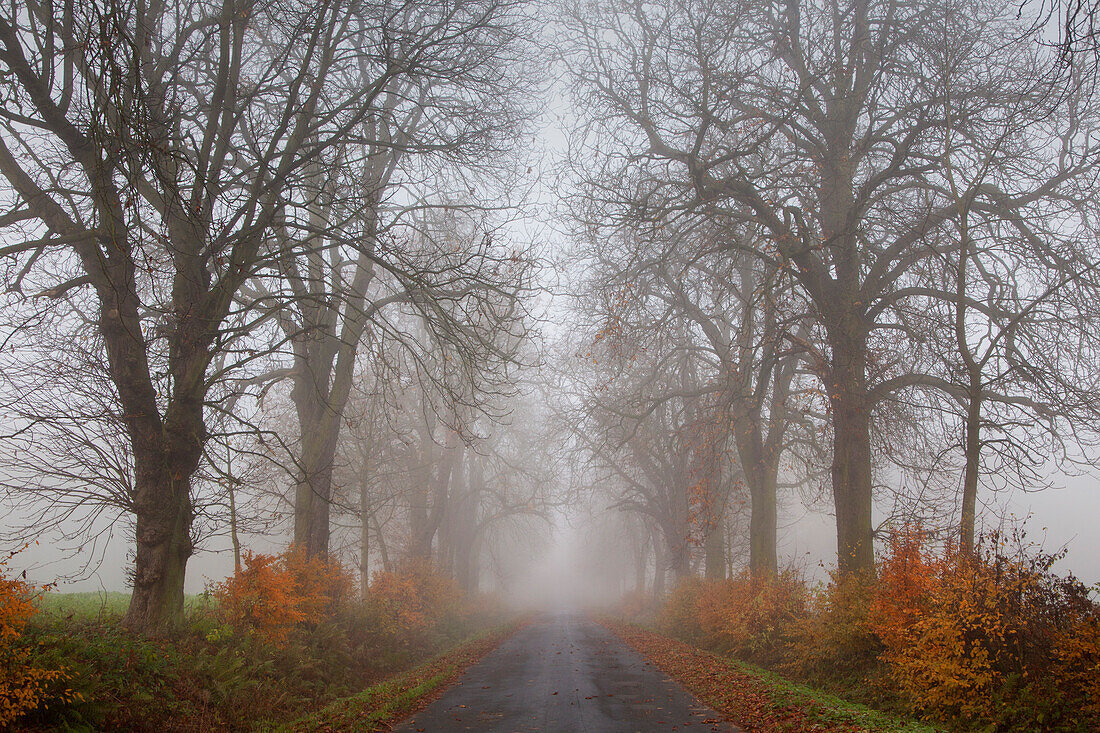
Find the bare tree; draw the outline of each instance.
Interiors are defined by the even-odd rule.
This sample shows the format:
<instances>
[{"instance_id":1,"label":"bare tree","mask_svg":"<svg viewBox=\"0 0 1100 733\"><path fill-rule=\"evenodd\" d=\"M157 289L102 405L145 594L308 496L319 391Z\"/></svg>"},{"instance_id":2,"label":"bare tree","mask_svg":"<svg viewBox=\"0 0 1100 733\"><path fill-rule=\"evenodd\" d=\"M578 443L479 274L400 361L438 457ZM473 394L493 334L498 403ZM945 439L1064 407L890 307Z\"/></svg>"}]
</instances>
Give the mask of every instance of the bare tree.
<instances>
[{"instance_id":1,"label":"bare tree","mask_svg":"<svg viewBox=\"0 0 1100 733\"><path fill-rule=\"evenodd\" d=\"M674 211L713 211L760 226L766 235L754 241L751 251L794 278L812 307L825 347L819 375L829 402L833 449L832 487L837 526L839 568L845 573L871 570L874 559L872 417L908 368L898 354L898 310L926 298L954 300L954 292L924 287L921 274L958 245L942 236L959 213L942 176L942 138L948 127L961 134L981 132L978 122L1019 108L1020 95L1054 96L1063 87L1053 74L1044 75L1043 51L1015 20L1015 5L853 1L827 7L792 0L775 4L676 0L659 4L608 3L575 12L570 39L578 87L587 107L601 165L588 179L588 196L605 202L610 224L659 219ZM1044 111L1043 140L1030 148L1031 159L974 192L974 207L1053 250L1082 230L1091 215L1073 216L1068 201L1088 210L1091 201L1081 184L1092 179L1097 159L1091 141L1096 119L1085 95L1075 95L1073 110ZM972 101L966 117L948 119L940 103L947 73L957 97Z\"/></svg>"},{"instance_id":2,"label":"bare tree","mask_svg":"<svg viewBox=\"0 0 1100 733\"><path fill-rule=\"evenodd\" d=\"M593 299L605 302L584 304L591 328L576 335L591 340L576 350L570 370L569 384L558 418L577 445L583 472L593 475L590 481L613 507L645 515L658 530L664 564L678 580L691 572L693 550L709 528L715 490L727 465L714 454L724 454L726 431L716 431L715 401L706 388L705 366L693 361L683 323L637 331L622 328L620 323L604 319L619 310L606 307L624 297L623 291L594 287ZM650 303L649 316L656 316Z\"/></svg>"},{"instance_id":3,"label":"bare tree","mask_svg":"<svg viewBox=\"0 0 1100 733\"><path fill-rule=\"evenodd\" d=\"M360 355L354 391L347 410L334 475L331 501L337 528L346 527L350 532L334 534L335 552L352 545L356 547L364 583L369 579L371 544L381 555L381 567L390 568L395 561L429 562L436 571L452 575L463 589L475 590L487 566L487 550L524 517L544 521L554 496L549 451L539 445L539 413L527 404L524 370L511 370L504 381L513 389L478 393L476 400L457 388L461 381L442 380L442 373L429 377L421 373L430 351L395 347L392 334L372 329ZM516 341L518 364L532 360L529 343ZM499 375L467 375L479 378L482 388ZM486 358L481 367L494 371L496 362Z\"/></svg>"},{"instance_id":4,"label":"bare tree","mask_svg":"<svg viewBox=\"0 0 1100 733\"><path fill-rule=\"evenodd\" d=\"M596 240L586 250L591 261L591 290L628 293L606 317L615 319L617 332L607 337L630 341L650 329L671 329L686 333L687 341L672 348L683 349L705 374L702 389L711 396L718 421L710 430L708 441L716 452L714 459L727 463L714 471L711 528L722 528L728 491L738 480L747 483L752 505L750 528L750 569L755 573L777 572L776 526L779 474L791 427L801 419L792 399L806 344L805 310L782 273L747 253L747 247L735 240L752 237L751 230L713 223L704 217L700 220L663 221L659 227ZM708 554L708 567L713 573L724 572L725 558ZM711 552L721 554L721 530L707 534ZM654 401L668 396L654 391L647 396Z\"/></svg>"},{"instance_id":5,"label":"bare tree","mask_svg":"<svg viewBox=\"0 0 1100 733\"><path fill-rule=\"evenodd\" d=\"M508 205L473 197L477 171L510 174L508 153L523 118L518 80L530 69L521 46L522 29L516 4L497 0L467 0L452 7L420 2L405 4L391 23L393 32L411 40L431 58L392 77L358 128L342 144L311 163L304 185L290 192L278 249L286 253L278 261L283 293L263 277L252 281L252 303L272 310L292 348L292 365L274 370L274 378L291 378L298 423L294 541L313 555L327 552L332 473L342 416L351 389L358 348L367 327L385 321L384 309L400 306L417 311L436 341L482 335L457 323L491 299L518 298L526 279L518 250L494 241L492 228L482 227L479 236L439 226L438 208L451 220L469 208L468 219L484 218L484 211ZM372 85L383 70L360 61L359 70L344 82L352 88ZM477 344L454 344L457 350L475 351Z\"/></svg>"},{"instance_id":6,"label":"bare tree","mask_svg":"<svg viewBox=\"0 0 1100 733\"><path fill-rule=\"evenodd\" d=\"M16 261L8 287L54 298L100 340L135 464L132 505L136 520L134 591L125 624L149 633L181 617L185 566L193 550L191 484L207 438L207 400L214 355L229 350L247 363L252 344L233 350L254 324L235 304L243 283L273 262L272 236L286 215L286 192L329 145L353 133L397 72L430 65L430 42L407 36L389 24L405 5L328 2L323 5L199 0L168 5L113 0L99 4L11 4L0 18L0 61L5 75L0 140L0 171L8 185L3 221L8 242L2 253ZM369 83L332 94L328 85L363 62L377 70Z\"/></svg>"},{"instance_id":7,"label":"bare tree","mask_svg":"<svg viewBox=\"0 0 1100 733\"><path fill-rule=\"evenodd\" d=\"M1029 489L1046 484L1039 476L1053 465L1079 461L1095 441L1096 391L1099 375L1085 345L1097 342L1097 255L1092 233L1066 228L1070 236L1030 224L1006 227L999 211L992 214L977 201L976 190L994 185L1021 162L1041 159L1032 146L1046 144L1054 130L1041 122L1052 102L1039 94L1019 94L1018 111L1007 107L1002 117L982 120L986 128L976 144L972 130L956 135L950 124L944 133L943 178L958 211L954 218L956 249L944 253L941 271L928 271L929 284L953 293L953 298L929 300L930 310L941 318L927 329L937 364L925 375L916 370L905 380L920 388L939 390L958 413L963 469L958 540L963 551L974 551L980 474ZM956 98L946 83L943 98L947 120L968 116L970 100ZM1064 215L1059 206L1045 210L1042 215L1059 221ZM1081 189L1071 194L1072 198L1089 195Z\"/></svg>"}]
</instances>

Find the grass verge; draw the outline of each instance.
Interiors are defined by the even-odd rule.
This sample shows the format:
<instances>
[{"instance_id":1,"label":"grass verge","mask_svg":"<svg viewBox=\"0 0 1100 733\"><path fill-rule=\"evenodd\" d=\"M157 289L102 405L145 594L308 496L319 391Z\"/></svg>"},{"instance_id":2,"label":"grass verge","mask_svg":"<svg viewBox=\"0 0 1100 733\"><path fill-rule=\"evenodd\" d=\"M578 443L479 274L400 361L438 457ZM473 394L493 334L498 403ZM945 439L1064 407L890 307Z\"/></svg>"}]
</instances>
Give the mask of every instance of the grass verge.
<instances>
[{"instance_id":1,"label":"grass verge","mask_svg":"<svg viewBox=\"0 0 1100 733\"><path fill-rule=\"evenodd\" d=\"M900 719L801 684L795 683L753 665L705 651L638 626L602 618L603 624L641 654L688 689L707 705L726 716L747 731L765 731L779 733L801 733L807 731L826 733L934 733L936 729L924 724Z\"/></svg>"},{"instance_id":2,"label":"grass verge","mask_svg":"<svg viewBox=\"0 0 1100 733\"><path fill-rule=\"evenodd\" d=\"M467 667L477 662L515 632L523 623L510 624L484 632L412 670L370 687L354 695L337 700L318 711L288 724L274 729L280 733L317 733L348 730L371 731L385 730L391 725L423 708L441 692L460 677Z\"/></svg>"},{"instance_id":3,"label":"grass verge","mask_svg":"<svg viewBox=\"0 0 1100 733\"><path fill-rule=\"evenodd\" d=\"M82 620L93 620L103 618L121 617L125 614L129 605L131 594L127 592L111 591L85 592L63 592L51 591L42 594L38 601L39 609L43 612L62 618L72 618ZM209 598L202 594L190 594L185 597L185 608L188 612L207 607L211 604Z\"/></svg>"},{"instance_id":4,"label":"grass verge","mask_svg":"<svg viewBox=\"0 0 1100 733\"><path fill-rule=\"evenodd\" d=\"M196 733L213 730L238 732L269 730L347 698L446 650L461 649L488 627L503 628L501 616L453 619L438 624L398 648L396 640L364 636L360 618L344 618L301 630L282 645L274 646L255 634L234 632L210 613L195 611L186 615L183 626L154 639L133 635L120 626L119 617L106 611L75 611L61 615L46 612L33 619L18 643L37 669L67 669L70 679L45 691L40 705L20 718L19 730L85 732L120 729L137 733ZM383 687L375 697L383 701L391 691ZM61 696L62 688L69 688L72 695Z\"/></svg>"}]
</instances>

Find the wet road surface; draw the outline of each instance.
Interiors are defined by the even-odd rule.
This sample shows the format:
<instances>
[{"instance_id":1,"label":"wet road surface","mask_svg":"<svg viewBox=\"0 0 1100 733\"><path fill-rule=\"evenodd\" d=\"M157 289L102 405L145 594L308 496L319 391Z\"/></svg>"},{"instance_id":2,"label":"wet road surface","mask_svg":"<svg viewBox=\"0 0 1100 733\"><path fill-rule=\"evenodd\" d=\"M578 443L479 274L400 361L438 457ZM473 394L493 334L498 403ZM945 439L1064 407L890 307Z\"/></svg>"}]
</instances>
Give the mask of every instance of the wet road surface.
<instances>
[{"instance_id":1,"label":"wet road surface","mask_svg":"<svg viewBox=\"0 0 1100 733\"><path fill-rule=\"evenodd\" d=\"M553 733L645 733L667 731L736 733L739 729L728 724L603 627L579 615L561 614L542 618L525 627L471 668L435 702L393 730L399 733L443 733L449 731L477 731L487 733L515 733L533 731Z\"/></svg>"}]
</instances>

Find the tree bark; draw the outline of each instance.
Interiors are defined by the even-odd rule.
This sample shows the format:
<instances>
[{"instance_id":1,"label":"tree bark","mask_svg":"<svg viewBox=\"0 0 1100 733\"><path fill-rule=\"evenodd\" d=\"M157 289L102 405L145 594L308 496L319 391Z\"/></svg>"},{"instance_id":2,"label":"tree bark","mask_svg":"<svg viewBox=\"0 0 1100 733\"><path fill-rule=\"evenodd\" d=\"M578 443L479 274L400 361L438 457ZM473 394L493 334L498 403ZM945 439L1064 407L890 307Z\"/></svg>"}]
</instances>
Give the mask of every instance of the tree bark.
<instances>
[{"instance_id":1,"label":"tree bark","mask_svg":"<svg viewBox=\"0 0 1100 733\"><path fill-rule=\"evenodd\" d=\"M360 482L360 564L361 600L367 600L369 594L370 572L370 524L372 512L370 502L369 485L365 478Z\"/></svg>"},{"instance_id":2,"label":"tree bark","mask_svg":"<svg viewBox=\"0 0 1100 733\"><path fill-rule=\"evenodd\" d=\"M866 330L857 318L849 316L827 326L828 339L832 354L828 381L829 399L833 417L833 433L834 453L832 469L833 492L837 531L838 569L842 575L872 572L874 568L872 509L873 486L871 466L870 403L866 382Z\"/></svg>"},{"instance_id":3,"label":"tree bark","mask_svg":"<svg viewBox=\"0 0 1100 733\"><path fill-rule=\"evenodd\" d=\"M147 633L174 626L182 619L184 600L184 582L187 562L193 551L190 533L193 512L189 496L187 474L180 470L156 479L144 478L137 482L136 546L132 597L123 622L129 628ZM185 476L173 481L169 476L175 474Z\"/></svg>"},{"instance_id":4,"label":"tree bark","mask_svg":"<svg viewBox=\"0 0 1100 733\"><path fill-rule=\"evenodd\" d=\"M469 453L465 464L459 466L456 472L459 479L456 483L460 490L452 513L453 527L455 579L461 589L468 593L476 591L478 575L478 561L477 554L480 548L480 526L478 520L478 508L485 479L484 471L478 456Z\"/></svg>"},{"instance_id":5,"label":"tree bark","mask_svg":"<svg viewBox=\"0 0 1100 733\"><path fill-rule=\"evenodd\" d=\"M295 404L298 409L299 423L303 429L299 473L296 490L294 541L297 546L304 548L308 556L327 556L329 548L329 527L331 511L333 471L340 429L340 419L335 407L323 404L317 391L310 390L305 394L296 394Z\"/></svg>"},{"instance_id":6,"label":"tree bark","mask_svg":"<svg viewBox=\"0 0 1100 733\"><path fill-rule=\"evenodd\" d=\"M679 582L690 575L690 558L688 537L680 532L678 527L670 527L666 533L667 552L666 556L668 568L672 575L675 582Z\"/></svg>"},{"instance_id":7,"label":"tree bark","mask_svg":"<svg viewBox=\"0 0 1100 733\"><path fill-rule=\"evenodd\" d=\"M318 187L310 219L314 234L307 239L295 258L286 258L284 273L299 295L300 324L285 319L283 327L294 341L294 371L292 395L298 419L301 446L295 494L294 542L311 557L328 555L329 544L333 471L344 414L354 380L356 356L376 304L367 304L367 291L374 278L374 254L378 234L377 197L390 176L377 152L369 160L364 184L368 191L360 216L364 223L354 277L344 290L330 290L324 258L327 244L320 233L326 230L336 191L317 161L308 166L308 176Z\"/></svg>"},{"instance_id":8,"label":"tree bark","mask_svg":"<svg viewBox=\"0 0 1100 733\"><path fill-rule=\"evenodd\" d=\"M654 537L655 563L655 570L653 590L654 597L658 599L662 598L665 594L668 564L667 562L668 554L664 547L664 543Z\"/></svg>"},{"instance_id":9,"label":"tree bark","mask_svg":"<svg viewBox=\"0 0 1100 733\"><path fill-rule=\"evenodd\" d=\"M380 524L376 514L372 514L371 520L378 543L379 554L382 564L382 569L386 572L392 572L394 568L391 562L388 547Z\"/></svg>"},{"instance_id":10,"label":"tree bark","mask_svg":"<svg viewBox=\"0 0 1100 733\"><path fill-rule=\"evenodd\" d=\"M777 510L778 456L770 455L762 437L759 416L741 415L735 420L734 427L738 455L750 495L751 502L749 535L750 553L749 570L755 576L774 576L777 572Z\"/></svg>"},{"instance_id":11,"label":"tree bark","mask_svg":"<svg viewBox=\"0 0 1100 733\"><path fill-rule=\"evenodd\" d=\"M231 543L233 551L234 561L234 570L235 574L239 574L242 568L241 561L241 547L238 527L238 523L235 494L235 488L232 480L230 480L228 489L229 493L230 523Z\"/></svg>"},{"instance_id":12,"label":"tree bark","mask_svg":"<svg viewBox=\"0 0 1100 733\"><path fill-rule=\"evenodd\" d=\"M975 546L976 524L976 503L979 479L979 467L981 456L981 394L971 394L965 422L965 463L961 502L960 531L960 550L967 554L973 553Z\"/></svg>"},{"instance_id":13,"label":"tree bark","mask_svg":"<svg viewBox=\"0 0 1100 733\"><path fill-rule=\"evenodd\" d=\"M182 399L169 404L161 429L153 432L131 425L131 434L134 445L136 538L133 589L124 624L129 628L149 635L178 624L183 618L185 567L194 550L190 534L193 514L190 492L190 479L198 467L206 435L201 398ZM195 363L185 358L175 363L178 389L189 390L203 382L186 379L192 369L197 369L200 375L205 373L204 362Z\"/></svg>"},{"instance_id":14,"label":"tree bark","mask_svg":"<svg viewBox=\"0 0 1100 733\"><path fill-rule=\"evenodd\" d=\"M648 535L641 538L638 544L638 548L635 557L635 581L634 590L638 593L644 595L647 585L648 555L649 542Z\"/></svg>"},{"instance_id":15,"label":"tree bark","mask_svg":"<svg viewBox=\"0 0 1100 733\"><path fill-rule=\"evenodd\" d=\"M726 552L724 532L724 517L720 517L711 526L705 541L704 549L705 557L705 576L709 579L724 579L726 568Z\"/></svg>"},{"instance_id":16,"label":"tree bark","mask_svg":"<svg viewBox=\"0 0 1100 733\"><path fill-rule=\"evenodd\" d=\"M421 451L409 450L409 474L412 484L407 491L409 532L408 544L405 550L405 558L413 561L425 559L421 538L427 533L429 506L429 490L431 478L431 463L435 458L434 443L429 435L424 435L423 430L420 439L422 446Z\"/></svg>"},{"instance_id":17,"label":"tree bark","mask_svg":"<svg viewBox=\"0 0 1100 733\"><path fill-rule=\"evenodd\" d=\"M410 555L413 560L426 561L431 559L434 540L444 517L448 499L448 491L456 461L460 460L462 449L454 432L450 431L447 443L437 460L438 464L436 472L432 474L430 464L426 472L431 483L416 492L416 508L415 521L410 528L412 532ZM431 499L428 503L429 491Z\"/></svg>"},{"instance_id":18,"label":"tree bark","mask_svg":"<svg viewBox=\"0 0 1100 733\"><path fill-rule=\"evenodd\" d=\"M750 518L750 571L753 576L775 576L778 571L777 546L777 472L769 464L750 488L751 509Z\"/></svg>"}]
</instances>

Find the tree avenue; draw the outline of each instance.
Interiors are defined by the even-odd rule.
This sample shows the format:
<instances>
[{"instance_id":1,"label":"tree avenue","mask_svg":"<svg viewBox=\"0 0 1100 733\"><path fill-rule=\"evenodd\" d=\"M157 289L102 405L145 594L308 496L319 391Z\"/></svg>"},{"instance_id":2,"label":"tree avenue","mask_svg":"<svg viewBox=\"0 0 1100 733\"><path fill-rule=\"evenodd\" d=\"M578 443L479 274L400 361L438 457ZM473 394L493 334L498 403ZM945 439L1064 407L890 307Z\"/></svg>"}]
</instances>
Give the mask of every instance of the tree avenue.
<instances>
[{"instance_id":1,"label":"tree avenue","mask_svg":"<svg viewBox=\"0 0 1100 733\"><path fill-rule=\"evenodd\" d=\"M506 2L278 3L198 0L167 4L114 1L92 3L10 3L0 18L0 53L5 89L0 117L0 170L6 182L3 223L9 289L51 299L91 342L100 342L134 462L132 495L124 500L135 518L134 592L125 623L148 633L181 618L186 563L193 550L193 477L204 458L212 384L225 381L230 371L280 347L255 340L273 309L254 288L256 279L281 269L311 245L316 265L339 250L314 243L318 237L341 242L358 268L347 286L352 295L344 338L356 342L365 322L363 298L376 256L371 210L352 242L349 230L310 231L324 213L322 163L333 164L348 145L392 151L415 145L377 126L407 124L408 111L393 116L394 95L408 94L426 110L433 105L415 97L441 78L486 67L475 59L507 45L513 15ZM332 447L331 430L307 423L322 465ZM405 282L409 300L427 303L432 283ZM339 413L347 369L342 366L328 400ZM367 171L366 196L377 195L385 173ZM320 306L315 283L294 298ZM290 337L298 344L318 324L305 322ZM330 297L323 306L338 309L342 293ZM478 133L466 126L443 137ZM313 217L294 216L304 207Z\"/></svg>"},{"instance_id":2,"label":"tree avenue","mask_svg":"<svg viewBox=\"0 0 1100 733\"><path fill-rule=\"evenodd\" d=\"M998 489L1044 489L1072 470L1094 468L1100 437L1100 88L1082 8L1049 5L1066 24L1060 46L1042 12L1005 0L567 0L559 5L515 0L99 0L87 3L15 0L0 10L0 483L5 545L55 539L91 568L113 540L125 542L132 593L123 623L136 635L157 635L182 621L189 559L220 544L233 551L233 576L218 585L219 623L281 643L339 621L347 654L393 659L372 642L409 650L407 628L444 628L461 592L571 593L553 565L586 566L599 590L637 590L637 605L654 616L661 596L725 598L750 610L765 591L808 609L800 517L827 514L829 553L819 559L850 601L910 557L929 578L960 561L981 570ZM577 546L545 558L550 536L577 537ZM247 595L256 576L272 582L264 604ZM921 542L947 554L933 564ZM1078 598L1066 583L1049 597Z\"/></svg>"},{"instance_id":3,"label":"tree avenue","mask_svg":"<svg viewBox=\"0 0 1100 733\"><path fill-rule=\"evenodd\" d=\"M730 253L747 251L793 279L807 300L814 324L808 335L821 359L809 358L827 398L832 451L831 475L840 571L866 573L874 568L875 414L886 402L927 379L913 374L912 350L923 338L913 315L944 301L979 310L986 308L969 286L931 277L945 259L969 258L960 239L960 198L987 233L1025 240L1046 268L1089 268L1096 258L1095 236L1088 230L1096 200L1088 193L1096 172L1096 112L1088 74L1061 75L1017 16L1015 4L857 0L829 5L795 1L762 4L720 0L674 1L642 4L609 2L577 7L568 21L566 57L587 110L584 124L598 165L582 175L577 196L586 200L592 226L654 228L691 214L760 228L760 237L726 239ZM950 171L962 169L968 185L952 194Z\"/></svg>"}]
</instances>

